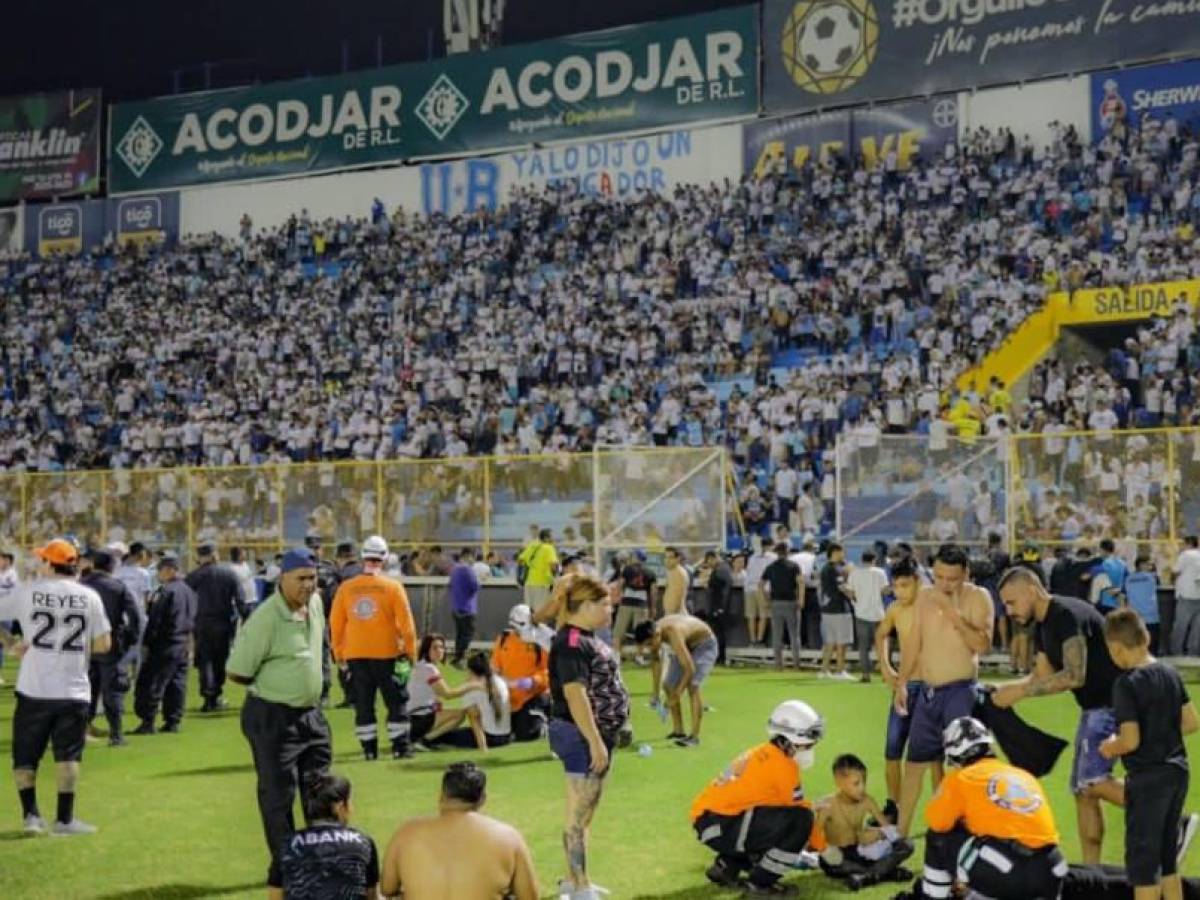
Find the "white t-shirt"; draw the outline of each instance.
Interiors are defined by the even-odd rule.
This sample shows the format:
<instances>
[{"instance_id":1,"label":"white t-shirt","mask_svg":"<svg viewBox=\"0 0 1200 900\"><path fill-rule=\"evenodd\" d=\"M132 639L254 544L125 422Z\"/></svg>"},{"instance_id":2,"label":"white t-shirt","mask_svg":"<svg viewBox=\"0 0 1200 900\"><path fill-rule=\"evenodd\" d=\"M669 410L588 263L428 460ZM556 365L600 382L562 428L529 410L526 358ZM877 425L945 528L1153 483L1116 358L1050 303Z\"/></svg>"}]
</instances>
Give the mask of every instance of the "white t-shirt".
<instances>
[{"instance_id":1,"label":"white t-shirt","mask_svg":"<svg viewBox=\"0 0 1200 900\"><path fill-rule=\"evenodd\" d=\"M143 567L132 565L122 565L115 570L114 577L128 587L140 603L144 603L152 589L152 581L149 571Z\"/></svg>"},{"instance_id":2,"label":"white t-shirt","mask_svg":"<svg viewBox=\"0 0 1200 900\"><path fill-rule=\"evenodd\" d=\"M481 688L466 693L463 698L464 705L469 708L473 706L479 709L481 723L485 733L496 736L508 736L511 732L511 708L507 683L497 675L492 675L492 682L498 697L500 709L498 715L494 708L487 691Z\"/></svg>"},{"instance_id":3,"label":"white t-shirt","mask_svg":"<svg viewBox=\"0 0 1200 900\"><path fill-rule=\"evenodd\" d=\"M757 588L761 583L763 574L775 557L764 553L751 555L747 563L746 572L746 587L751 588Z\"/></svg>"},{"instance_id":4,"label":"white t-shirt","mask_svg":"<svg viewBox=\"0 0 1200 900\"><path fill-rule=\"evenodd\" d=\"M246 602L250 604L256 604L258 600L257 584L253 569L247 562L229 564L229 568L234 572L242 586Z\"/></svg>"},{"instance_id":5,"label":"white t-shirt","mask_svg":"<svg viewBox=\"0 0 1200 900\"><path fill-rule=\"evenodd\" d=\"M91 694L88 673L92 641L112 631L101 600L96 592L71 578L38 579L22 585L0 601L0 620L16 620L20 622L23 638L30 645L21 661L16 690L27 697L41 699L89 701Z\"/></svg>"},{"instance_id":6,"label":"white t-shirt","mask_svg":"<svg viewBox=\"0 0 1200 900\"><path fill-rule=\"evenodd\" d=\"M883 570L876 566L855 566L847 577L847 585L854 594L854 616L864 621L875 622L881 621L884 617L883 594L888 585L887 577Z\"/></svg>"},{"instance_id":7,"label":"white t-shirt","mask_svg":"<svg viewBox=\"0 0 1200 900\"><path fill-rule=\"evenodd\" d=\"M433 663L426 661L418 661L414 666L408 682L408 697L406 710L409 714L434 712L440 708L440 702L432 686L443 677L440 672Z\"/></svg>"},{"instance_id":8,"label":"white t-shirt","mask_svg":"<svg viewBox=\"0 0 1200 900\"><path fill-rule=\"evenodd\" d=\"M1176 575L1175 584L1176 590L1180 597L1200 598L1200 549L1187 549L1180 553L1174 567Z\"/></svg>"},{"instance_id":9,"label":"white t-shirt","mask_svg":"<svg viewBox=\"0 0 1200 900\"><path fill-rule=\"evenodd\" d=\"M0 600L10 596L20 583L20 580L15 567L10 566L7 570L0 572Z\"/></svg>"}]
</instances>

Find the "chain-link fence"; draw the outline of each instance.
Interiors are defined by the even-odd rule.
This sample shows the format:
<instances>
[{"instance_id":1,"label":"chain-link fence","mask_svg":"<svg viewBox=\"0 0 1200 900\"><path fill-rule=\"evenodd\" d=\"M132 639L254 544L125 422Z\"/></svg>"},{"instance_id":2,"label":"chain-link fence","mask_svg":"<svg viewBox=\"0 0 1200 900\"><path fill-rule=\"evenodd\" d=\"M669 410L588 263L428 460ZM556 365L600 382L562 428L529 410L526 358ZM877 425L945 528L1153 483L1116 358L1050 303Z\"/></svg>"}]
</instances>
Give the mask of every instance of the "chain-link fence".
<instances>
[{"instance_id":1,"label":"chain-link fence","mask_svg":"<svg viewBox=\"0 0 1200 900\"><path fill-rule=\"evenodd\" d=\"M0 475L0 545L27 549L55 535L72 535L82 544L97 546L120 539L187 554L201 543L243 547L258 555L276 552L316 532L327 545L382 533L397 550L434 545L479 547L509 552L524 545L541 528L552 528L560 548L607 547L668 545L721 546L724 536L724 451L707 448L644 448L533 456L269 465L255 467L147 469Z\"/></svg>"},{"instance_id":2,"label":"chain-link fence","mask_svg":"<svg viewBox=\"0 0 1200 900\"><path fill-rule=\"evenodd\" d=\"M1119 553L1131 561L1143 554L1160 563L1173 560L1182 536L1200 532L1200 428L1163 429L1109 432L1051 432L963 442L953 438L935 450L927 436L882 436L876 447L864 448L843 441L838 444L838 532L850 547L902 540L930 548L951 539L969 545L984 545L990 532L1000 535L1011 549L1030 541L1047 550L1087 544L1094 550L1101 538L1113 538Z\"/></svg>"}]
</instances>

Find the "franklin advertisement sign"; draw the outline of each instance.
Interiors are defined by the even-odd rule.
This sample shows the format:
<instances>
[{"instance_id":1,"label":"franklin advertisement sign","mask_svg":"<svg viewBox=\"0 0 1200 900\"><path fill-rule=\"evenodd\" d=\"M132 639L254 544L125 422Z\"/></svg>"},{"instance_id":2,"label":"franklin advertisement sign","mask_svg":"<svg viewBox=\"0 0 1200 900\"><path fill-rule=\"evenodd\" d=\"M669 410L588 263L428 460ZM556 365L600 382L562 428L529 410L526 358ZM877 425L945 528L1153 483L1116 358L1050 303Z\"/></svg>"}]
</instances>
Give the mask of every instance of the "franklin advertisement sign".
<instances>
[{"instance_id":1,"label":"franklin advertisement sign","mask_svg":"<svg viewBox=\"0 0 1200 900\"><path fill-rule=\"evenodd\" d=\"M16 200L28 200L97 192L99 187L101 96L99 90L75 90L52 93L36 94L0 99L0 203Z\"/></svg>"},{"instance_id":2,"label":"franklin advertisement sign","mask_svg":"<svg viewBox=\"0 0 1200 900\"><path fill-rule=\"evenodd\" d=\"M770 112L796 111L931 94L991 84L1005 84L1200 50L1200 0L763 0L763 106Z\"/></svg>"},{"instance_id":3,"label":"franklin advertisement sign","mask_svg":"<svg viewBox=\"0 0 1200 900\"><path fill-rule=\"evenodd\" d=\"M740 7L707 14L633 26L424 63L382 68L337 77L280 83L116 105L110 118L110 190L118 194L170 186L272 177L501 148L754 114L758 108L756 8Z\"/></svg>"}]
</instances>

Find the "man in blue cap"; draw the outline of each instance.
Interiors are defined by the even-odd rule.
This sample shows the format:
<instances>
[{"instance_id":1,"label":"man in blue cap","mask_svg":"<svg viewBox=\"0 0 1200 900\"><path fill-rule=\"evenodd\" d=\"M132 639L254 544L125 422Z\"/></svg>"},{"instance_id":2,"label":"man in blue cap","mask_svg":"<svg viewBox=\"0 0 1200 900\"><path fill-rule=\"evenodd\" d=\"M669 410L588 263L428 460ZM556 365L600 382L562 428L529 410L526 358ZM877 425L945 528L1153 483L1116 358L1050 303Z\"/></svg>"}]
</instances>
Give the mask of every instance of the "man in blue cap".
<instances>
[{"instance_id":1,"label":"man in blue cap","mask_svg":"<svg viewBox=\"0 0 1200 900\"><path fill-rule=\"evenodd\" d=\"M325 620L321 598L317 590L317 558L310 548L289 549L282 557L276 591L250 615L238 634L226 670L232 681L249 687L241 718L242 731L251 747L257 776L258 803L271 859L268 877L269 887L283 888L278 856L285 841L296 831L292 810L298 787L308 775L327 771L333 758L329 725L320 709Z\"/></svg>"}]
</instances>

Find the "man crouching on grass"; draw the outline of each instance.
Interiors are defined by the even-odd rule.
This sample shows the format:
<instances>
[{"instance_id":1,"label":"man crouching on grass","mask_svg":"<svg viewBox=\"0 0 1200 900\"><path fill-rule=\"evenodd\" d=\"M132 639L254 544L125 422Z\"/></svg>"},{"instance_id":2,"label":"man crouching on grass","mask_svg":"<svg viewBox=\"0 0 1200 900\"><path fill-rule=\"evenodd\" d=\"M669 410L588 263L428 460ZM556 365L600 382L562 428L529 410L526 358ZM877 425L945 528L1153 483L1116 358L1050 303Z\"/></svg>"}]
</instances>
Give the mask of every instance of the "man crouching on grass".
<instances>
[{"instance_id":1,"label":"man crouching on grass","mask_svg":"<svg viewBox=\"0 0 1200 900\"><path fill-rule=\"evenodd\" d=\"M710 627L703 620L685 613L667 615L656 622L642 622L634 630L635 640L642 651L648 650L650 656L653 702L657 706L660 682L672 717L672 732L668 737L681 747L698 746L704 706L700 687L710 673L719 655L719 644ZM692 717L692 729L689 735L684 733L681 700L685 688L689 693ZM661 651L664 641L671 650L670 659L665 677L661 677L662 656Z\"/></svg>"}]
</instances>

